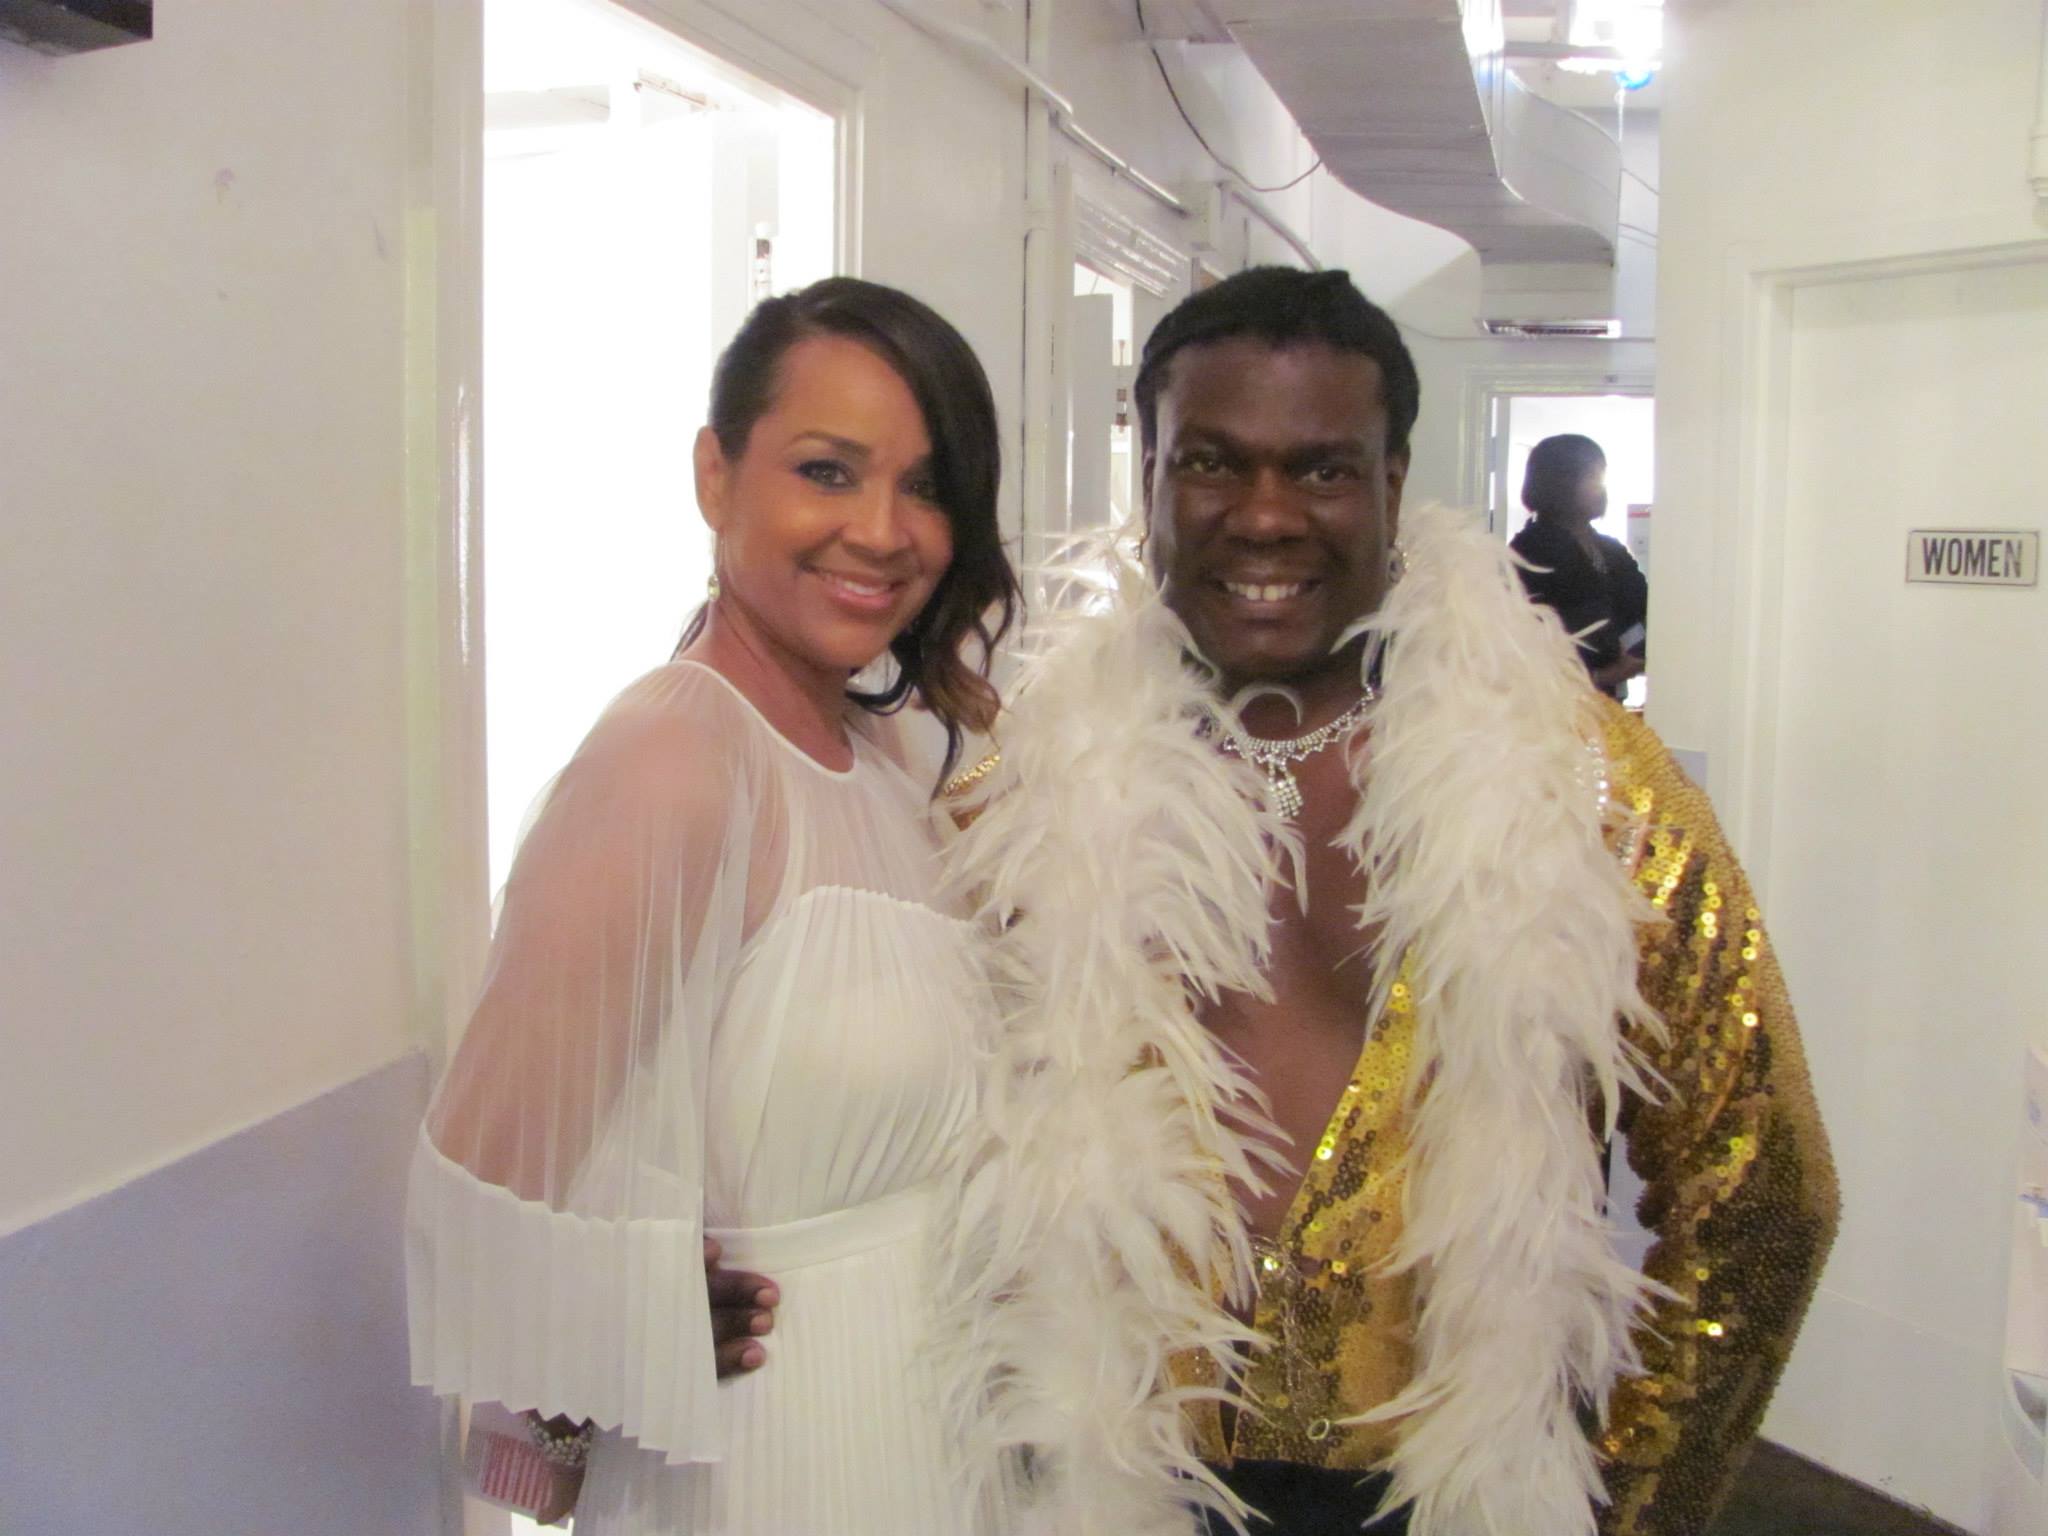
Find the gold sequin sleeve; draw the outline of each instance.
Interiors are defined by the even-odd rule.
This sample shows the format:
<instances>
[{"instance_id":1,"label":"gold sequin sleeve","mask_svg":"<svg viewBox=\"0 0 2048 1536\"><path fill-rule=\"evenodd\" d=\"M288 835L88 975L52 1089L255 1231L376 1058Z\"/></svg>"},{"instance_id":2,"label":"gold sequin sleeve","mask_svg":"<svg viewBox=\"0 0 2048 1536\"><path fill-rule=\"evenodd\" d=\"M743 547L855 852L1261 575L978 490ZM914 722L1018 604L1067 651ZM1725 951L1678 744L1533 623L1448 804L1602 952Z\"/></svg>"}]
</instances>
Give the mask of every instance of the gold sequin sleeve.
<instances>
[{"instance_id":1,"label":"gold sequin sleeve","mask_svg":"<svg viewBox=\"0 0 2048 1536\"><path fill-rule=\"evenodd\" d=\"M1638 1333L1646 1373L1617 1385L1602 1446L1611 1501L1600 1525L1609 1536L1693 1536L1703 1532L1745 1456L1812 1296L1836 1226L1838 1189L1789 1001L1747 879L1732 856L1709 805L1649 728L1615 707L1608 718L1607 741L1612 792L1640 817L1635 878L1667 919L1642 936L1640 984L1669 1029L1668 1042L1639 1041L1669 1086L1657 1100L1634 1105L1624 1120L1630 1162L1646 1185L1638 1216L1655 1237L1647 1271L1674 1293Z\"/></svg>"}]
</instances>

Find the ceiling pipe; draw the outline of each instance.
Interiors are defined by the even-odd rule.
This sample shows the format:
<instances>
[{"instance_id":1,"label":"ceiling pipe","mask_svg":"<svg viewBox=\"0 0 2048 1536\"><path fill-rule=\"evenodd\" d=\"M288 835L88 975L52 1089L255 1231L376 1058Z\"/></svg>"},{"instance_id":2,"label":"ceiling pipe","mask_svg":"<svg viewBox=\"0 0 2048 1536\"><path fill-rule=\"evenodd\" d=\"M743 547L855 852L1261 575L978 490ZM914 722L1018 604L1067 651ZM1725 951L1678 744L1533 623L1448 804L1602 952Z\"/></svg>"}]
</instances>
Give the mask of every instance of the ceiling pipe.
<instances>
[{"instance_id":1,"label":"ceiling pipe","mask_svg":"<svg viewBox=\"0 0 2048 1536\"><path fill-rule=\"evenodd\" d=\"M908 0L879 0L883 7L932 37L957 48L1019 80L1047 106L1053 129L1120 177L1178 216L1189 216L1191 211L1181 199L1116 154L1080 124L1071 100L1030 63L1019 62L983 34L973 28L930 13Z\"/></svg>"},{"instance_id":2,"label":"ceiling pipe","mask_svg":"<svg viewBox=\"0 0 2048 1536\"><path fill-rule=\"evenodd\" d=\"M1020 63L983 34L970 27L932 14L910 0L879 0L883 6L928 35L952 45L1018 79L1048 107L1052 128L1122 179L1179 217L1193 217L1194 211L1185 200L1141 172L1088 131L1078 122L1072 102L1032 64ZM1282 240L1312 270L1322 270L1322 265L1304 239L1259 198L1234 178L1224 178L1218 183L1228 195Z\"/></svg>"},{"instance_id":3,"label":"ceiling pipe","mask_svg":"<svg viewBox=\"0 0 2048 1536\"><path fill-rule=\"evenodd\" d=\"M1055 110L1041 91L1046 110L1026 110L1025 180L1026 202L1022 307L1022 414L1019 422L1021 478L1020 532L1044 535L1065 523L1065 420L1055 421L1055 405L1064 410L1064 393L1055 374L1060 355L1052 343L1071 278L1058 270L1062 243L1056 206L1050 122ZM1043 61L1049 55L1051 0L1032 0L1024 16L1027 69Z\"/></svg>"},{"instance_id":4,"label":"ceiling pipe","mask_svg":"<svg viewBox=\"0 0 2048 1536\"><path fill-rule=\"evenodd\" d=\"M1144 174L1089 133L1072 116L1055 106L1051 108L1054 128L1066 139L1088 153L1116 176L1127 181L1170 211L1182 217L1190 216L1192 211L1185 201Z\"/></svg>"},{"instance_id":5,"label":"ceiling pipe","mask_svg":"<svg viewBox=\"0 0 2048 1536\"><path fill-rule=\"evenodd\" d=\"M1531 41L1509 41L1499 50L1500 56L1513 61L1537 61L1560 62L1567 60L1582 60L1619 63L1630 62L1618 48L1601 45L1577 45L1566 43Z\"/></svg>"},{"instance_id":6,"label":"ceiling pipe","mask_svg":"<svg viewBox=\"0 0 2048 1536\"><path fill-rule=\"evenodd\" d=\"M1218 183L1225 194L1235 199L1245 210L1262 223L1288 246L1311 271L1324 271L1323 264L1303 239L1259 198L1234 179L1225 178Z\"/></svg>"}]
</instances>

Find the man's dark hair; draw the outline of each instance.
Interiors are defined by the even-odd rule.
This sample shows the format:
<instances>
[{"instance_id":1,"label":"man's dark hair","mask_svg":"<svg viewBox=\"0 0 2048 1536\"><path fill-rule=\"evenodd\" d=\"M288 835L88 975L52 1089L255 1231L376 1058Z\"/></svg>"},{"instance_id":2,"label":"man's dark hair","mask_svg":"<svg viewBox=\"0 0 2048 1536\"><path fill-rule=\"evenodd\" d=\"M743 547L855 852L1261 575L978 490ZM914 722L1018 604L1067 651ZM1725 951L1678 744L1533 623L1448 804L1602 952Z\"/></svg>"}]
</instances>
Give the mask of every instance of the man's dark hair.
<instances>
[{"instance_id":1,"label":"man's dark hair","mask_svg":"<svg viewBox=\"0 0 2048 1536\"><path fill-rule=\"evenodd\" d=\"M1378 365L1388 424L1386 450L1405 452L1419 409L1420 385L1414 362L1392 318L1361 293L1344 270L1314 272L1277 265L1246 268L1181 302L1158 323L1145 344L1134 389L1143 449L1149 452L1155 436L1158 398L1173 358L1185 348L1249 335L1277 349L1314 343L1369 357Z\"/></svg>"},{"instance_id":2,"label":"man's dark hair","mask_svg":"<svg viewBox=\"0 0 2048 1536\"><path fill-rule=\"evenodd\" d=\"M1579 434L1562 434L1544 438L1533 447L1527 462L1521 494L1523 506L1538 517L1559 517L1572 511L1580 483L1589 469L1606 466L1605 454L1595 440Z\"/></svg>"}]
</instances>

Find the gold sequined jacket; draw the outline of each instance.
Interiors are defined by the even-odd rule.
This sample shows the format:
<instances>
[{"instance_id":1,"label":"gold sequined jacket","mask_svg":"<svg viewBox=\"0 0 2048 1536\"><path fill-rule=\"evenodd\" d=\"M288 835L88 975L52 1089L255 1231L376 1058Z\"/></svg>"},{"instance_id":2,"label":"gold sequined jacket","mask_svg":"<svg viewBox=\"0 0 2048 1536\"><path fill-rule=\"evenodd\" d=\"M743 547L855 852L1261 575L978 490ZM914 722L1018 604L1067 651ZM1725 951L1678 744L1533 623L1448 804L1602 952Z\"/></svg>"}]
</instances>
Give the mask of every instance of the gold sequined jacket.
<instances>
[{"instance_id":1,"label":"gold sequined jacket","mask_svg":"<svg viewBox=\"0 0 2048 1536\"><path fill-rule=\"evenodd\" d=\"M1629 1162L1645 1185L1637 1216L1655 1238L1646 1269L1670 1293L1637 1334L1645 1372L1616 1384L1607 1425L1595 1429L1610 1499L1600 1527L1619 1536L1691 1536L1705 1529L1756 1430L1810 1300L1836 1225L1837 1186L1789 1002L1750 889L1707 802L1647 725L1611 705L1604 716L1610 790L1636 817L1625 856L1639 887L1666 919L1640 932L1640 988L1668 1027L1668 1041L1636 1040L1668 1085L1660 1099L1629 1103L1622 1118ZM1393 1398L1411 1379L1416 1308L1412 1274L1388 1275L1382 1267L1400 1235L1405 1155L1404 1094L1415 1023L1405 980L1372 1030L1274 1245L1261 1251L1256 1326L1274 1344L1249 1363L1244 1389L1259 1411L1237 1414L1228 1440L1215 1402L1198 1407L1197 1441L1209 1459L1258 1458L1366 1470L1383 1460L1401 1426L1342 1423ZM1213 1362L1186 1358L1175 1365L1183 1380L1211 1377Z\"/></svg>"}]
</instances>

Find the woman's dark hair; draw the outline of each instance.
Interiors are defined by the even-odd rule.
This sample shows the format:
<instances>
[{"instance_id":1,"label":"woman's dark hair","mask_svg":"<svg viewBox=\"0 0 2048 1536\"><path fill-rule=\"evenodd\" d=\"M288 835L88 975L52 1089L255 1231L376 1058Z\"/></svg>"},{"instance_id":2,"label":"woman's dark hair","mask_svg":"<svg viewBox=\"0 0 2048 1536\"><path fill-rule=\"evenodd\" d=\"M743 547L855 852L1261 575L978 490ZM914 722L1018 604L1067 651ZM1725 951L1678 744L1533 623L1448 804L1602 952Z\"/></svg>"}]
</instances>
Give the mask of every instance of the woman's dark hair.
<instances>
[{"instance_id":1,"label":"woman's dark hair","mask_svg":"<svg viewBox=\"0 0 2048 1536\"><path fill-rule=\"evenodd\" d=\"M918 403L932 447L932 470L939 503L952 529L953 560L925 606L890 645L895 673L879 693L849 688L849 698L874 713L892 713L915 693L946 731L948 746L941 778L952 770L966 731L985 732L994 721L1000 701L986 674L995 647L1014 621L1021 600L1017 581L1001 543L997 515L1001 439L993 396L981 363L960 333L930 307L900 290L850 277L833 277L761 303L750 314L716 363L710 393L709 424L728 459L743 457L753 427L774 403L784 355L800 341L825 334L853 340L881 357L901 377ZM687 646L703 628L705 611L698 611L678 647ZM974 665L963 654L971 640L980 653Z\"/></svg>"},{"instance_id":2,"label":"woman's dark hair","mask_svg":"<svg viewBox=\"0 0 2048 1536\"><path fill-rule=\"evenodd\" d=\"M1185 348L1249 335L1275 349L1314 343L1371 358L1379 368L1389 454L1405 451L1419 410L1420 377L1393 318L1365 297L1342 269L1314 272L1281 266L1256 266L1241 271L1183 300L1158 323L1145 343L1133 391L1139 417L1142 448L1149 450L1155 439L1157 404L1172 358Z\"/></svg>"},{"instance_id":3,"label":"woman's dark hair","mask_svg":"<svg viewBox=\"0 0 2048 1536\"><path fill-rule=\"evenodd\" d=\"M1604 452L1593 439L1579 434L1560 434L1543 439L1534 446L1528 459L1521 494L1523 506L1538 517L1566 516L1572 511L1581 481L1590 469L1607 465Z\"/></svg>"}]
</instances>

